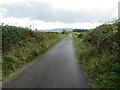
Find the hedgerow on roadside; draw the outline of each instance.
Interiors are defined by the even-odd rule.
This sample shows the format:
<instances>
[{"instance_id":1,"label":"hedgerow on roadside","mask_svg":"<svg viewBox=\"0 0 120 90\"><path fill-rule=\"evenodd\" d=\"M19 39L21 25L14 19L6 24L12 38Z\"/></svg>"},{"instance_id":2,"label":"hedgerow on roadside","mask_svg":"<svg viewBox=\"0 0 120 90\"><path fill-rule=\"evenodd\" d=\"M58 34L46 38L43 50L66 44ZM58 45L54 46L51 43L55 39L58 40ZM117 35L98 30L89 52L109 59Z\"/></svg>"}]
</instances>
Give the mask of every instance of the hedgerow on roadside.
<instances>
[{"instance_id":1,"label":"hedgerow on roadside","mask_svg":"<svg viewBox=\"0 0 120 90\"><path fill-rule=\"evenodd\" d=\"M59 32L53 32L49 33L45 32L38 32L30 30L30 29L19 27L5 25L5 26L2 27L2 54L3 52L2 61L2 68L3 80L19 69L21 68L29 62L30 62L38 56L41 55L51 47L57 43L65 37L66 36Z\"/></svg>"},{"instance_id":2,"label":"hedgerow on roadside","mask_svg":"<svg viewBox=\"0 0 120 90\"><path fill-rule=\"evenodd\" d=\"M80 38L75 35L74 36L74 42L75 46L78 56L80 59L80 61L84 68L87 73L91 83L91 86L95 88L119 88L120 84L119 81L120 83L120 57L119 59L120 53L120 45L119 47L120 41L120 21L118 21L111 24L104 24L97 27L91 31L85 33L82 38Z\"/></svg>"}]
</instances>

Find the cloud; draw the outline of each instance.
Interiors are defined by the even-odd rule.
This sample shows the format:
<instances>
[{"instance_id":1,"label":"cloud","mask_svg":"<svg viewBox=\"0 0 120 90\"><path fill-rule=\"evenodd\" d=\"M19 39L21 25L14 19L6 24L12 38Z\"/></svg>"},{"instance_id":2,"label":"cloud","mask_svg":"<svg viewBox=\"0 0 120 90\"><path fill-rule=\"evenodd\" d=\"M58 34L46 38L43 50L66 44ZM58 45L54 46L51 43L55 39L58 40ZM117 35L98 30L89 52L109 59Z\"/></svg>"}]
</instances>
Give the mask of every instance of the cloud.
<instances>
[{"instance_id":1,"label":"cloud","mask_svg":"<svg viewBox=\"0 0 120 90\"><path fill-rule=\"evenodd\" d=\"M4 26L5 24L9 25L12 25L20 27L18 26L26 27L30 27L28 26L32 25L32 29L36 29L37 28L39 30L51 29L58 28L80 28L87 29L94 28L102 23L94 22L87 22L75 23L67 24L60 22L48 22L37 20L32 20L28 18L21 18L10 17L6 18L3 19L2 17L0 22L4 22Z\"/></svg>"},{"instance_id":2,"label":"cloud","mask_svg":"<svg viewBox=\"0 0 120 90\"><path fill-rule=\"evenodd\" d=\"M86 10L84 9L77 12L68 10L60 9L61 8L56 8L52 7L49 3L39 2L40 3L33 2L30 2L26 3L18 3L6 4L2 4L0 7L5 10L4 15L3 13L4 17L8 17L25 18L29 18L35 20L33 19L41 20L47 22L54 22L56 21L66 23L74 23L90 21L98 21L105 22L111 19L111 16L109 15L113 14L113 10L115 9L102 10L98 9Z\"/></svg>"},{"instance_id":3,"label":"cloud","mask_svg":"<svg viewBox=\"0 0 120 90\"><path fill-rule=\"evenodd\" d=\"M109 21L113 19L116 19L118 14L117 9L117 5L119 0L98 0L100 1L94 0L11 0L2 0L0 3L0 23L5 22L3 23L14 25L28 27L31 25L34 27L32 28L43 29L64 28L94 28L102 23L108 22Z\"/></svg>"}]
</instances>

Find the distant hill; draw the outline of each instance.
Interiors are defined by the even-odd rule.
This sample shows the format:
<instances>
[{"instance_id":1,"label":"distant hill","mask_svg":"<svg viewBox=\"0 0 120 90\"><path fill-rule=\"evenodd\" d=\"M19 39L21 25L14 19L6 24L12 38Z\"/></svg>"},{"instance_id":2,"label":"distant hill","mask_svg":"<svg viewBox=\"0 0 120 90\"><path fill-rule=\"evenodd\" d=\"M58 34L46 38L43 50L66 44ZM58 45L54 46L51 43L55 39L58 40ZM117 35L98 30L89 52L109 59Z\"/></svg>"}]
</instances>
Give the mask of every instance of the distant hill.
<instances>
[{"instance_id":1,"label":"distant hill","mask_svg":"<svg viewBox=\"0 0 120 90\"><path fill-rule=\"evenodd\" d=\"M42 32L61 32L63 29L67 31L72 31L74 29L72 28L55 28L57 29L53 29L41 30L38 31Z\"/></svg>"}]
</instances>

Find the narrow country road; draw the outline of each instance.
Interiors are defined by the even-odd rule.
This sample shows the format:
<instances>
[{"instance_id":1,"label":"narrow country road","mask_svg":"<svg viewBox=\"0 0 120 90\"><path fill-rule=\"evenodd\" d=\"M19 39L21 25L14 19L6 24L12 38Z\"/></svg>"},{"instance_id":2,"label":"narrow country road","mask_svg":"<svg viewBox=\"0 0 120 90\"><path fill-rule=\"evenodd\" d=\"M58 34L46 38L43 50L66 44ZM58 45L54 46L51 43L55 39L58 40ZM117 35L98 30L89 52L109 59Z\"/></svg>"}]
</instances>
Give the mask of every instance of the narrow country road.
<instances>
[{"instance_id":1,"label":"narrow country road","mask_svg":"<svg viewBox=\"0 0 120 90\"><path fill-rule=\"evenodd\" d=\"M50 49L43 55L39 57L31 63L26 66L26 67L18 72L10 78L7 81L3 82L3 88L89 88L88 81L88 80L82 69L80 63L79 65L79 61L76 57L74 48L72 38L72 34L69 34L68 37L65 38L60 42L56 45Z\"/></svg>"}]
</instances>

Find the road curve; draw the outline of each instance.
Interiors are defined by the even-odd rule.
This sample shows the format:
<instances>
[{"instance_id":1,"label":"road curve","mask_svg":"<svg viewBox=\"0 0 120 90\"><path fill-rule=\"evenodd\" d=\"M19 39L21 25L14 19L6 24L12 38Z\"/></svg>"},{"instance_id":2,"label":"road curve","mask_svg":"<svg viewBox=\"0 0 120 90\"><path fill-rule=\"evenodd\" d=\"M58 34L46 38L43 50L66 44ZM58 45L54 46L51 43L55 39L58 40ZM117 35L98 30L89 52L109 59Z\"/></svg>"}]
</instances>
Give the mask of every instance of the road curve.
<instances>
[{"instance_id":1,"label":"road curve","mask_svg":"<svg viewBox=\"0 0 120 90\"><path fill-rule=\"evenodd\" d=\"M72 34L69 34L68 37L65 38L60 42L56 45L50 49L43 55L39 57L31 63L26 66L25 68L18 72L10 78L3 83L3 88L89 88L88 79L85 74L80 65L78 60L76 57L73 44L72 38Z\"/></svg>"}]
</instances>

